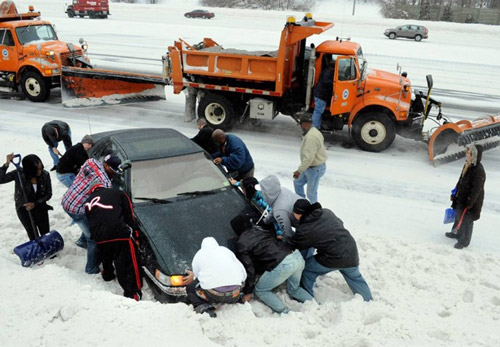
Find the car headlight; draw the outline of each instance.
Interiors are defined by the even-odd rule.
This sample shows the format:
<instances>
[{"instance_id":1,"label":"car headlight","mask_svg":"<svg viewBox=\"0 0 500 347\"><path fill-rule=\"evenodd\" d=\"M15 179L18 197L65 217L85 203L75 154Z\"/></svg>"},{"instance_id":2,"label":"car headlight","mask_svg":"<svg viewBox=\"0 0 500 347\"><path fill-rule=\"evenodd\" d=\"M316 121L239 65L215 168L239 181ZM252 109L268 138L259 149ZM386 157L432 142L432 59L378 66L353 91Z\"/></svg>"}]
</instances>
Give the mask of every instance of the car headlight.
<instances>
[{"instance_id":1,"label":"car headlight","mask_svg":"<svg viewBox=\"0 0 500 347\"><path fill-rule=\"evenodd\" d=\"M183 275L175 275L169 276L164 274L158 269L156 269L155 274L155 278L162 283L167 286L182 286L183 284Z\"/></svg>"}]
</instances>

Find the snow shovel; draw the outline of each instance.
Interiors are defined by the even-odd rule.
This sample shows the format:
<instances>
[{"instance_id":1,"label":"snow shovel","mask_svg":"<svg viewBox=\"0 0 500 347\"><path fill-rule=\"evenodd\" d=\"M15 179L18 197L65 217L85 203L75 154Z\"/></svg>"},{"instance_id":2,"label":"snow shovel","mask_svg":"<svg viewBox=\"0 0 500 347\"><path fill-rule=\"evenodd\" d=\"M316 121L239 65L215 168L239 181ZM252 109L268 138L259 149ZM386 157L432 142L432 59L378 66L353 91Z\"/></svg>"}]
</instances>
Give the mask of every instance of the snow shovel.
<instances>
[{"instance_id":1,"label":"snow shovel","mask_svg":"<svg viewBox=\"0 0 500 347\"><path fill-rule=\"evenodd\" d=\"M27 210L36 239L22 244L14 248L14 253L20 257L22 267L30 267L46 259L51 257L63 249L64 245L63 237L55 230L53 230L46 234L41 236L39 233L30 210ZM21 189L23 193L24 200L27 204L28 200L24 188L21 173L21 168L20 164L21 160L21 155L17 153L12 161L16 168Z\"/></svg>"}]
</instances>

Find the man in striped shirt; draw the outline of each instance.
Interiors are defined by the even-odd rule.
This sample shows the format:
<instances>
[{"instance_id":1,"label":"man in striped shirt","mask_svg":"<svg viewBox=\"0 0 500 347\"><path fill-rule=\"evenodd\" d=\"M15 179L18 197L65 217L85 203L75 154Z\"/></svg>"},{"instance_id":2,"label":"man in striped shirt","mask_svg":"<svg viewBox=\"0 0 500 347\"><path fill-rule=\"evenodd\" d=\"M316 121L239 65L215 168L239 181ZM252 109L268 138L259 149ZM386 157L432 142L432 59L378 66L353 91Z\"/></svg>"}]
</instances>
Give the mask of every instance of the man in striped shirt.
<instances>
[{"instance_id":1,"label":"man in striped shirt","mask_svg":"<svg viewBox=\"0 0 500 347\"><path fill-rule=\"evenodd\" d=\"M90 233L89 223L85 213L85 204L91 192L91 184L94 180L100 183L106 188L111 188L112 184L111 180L115 174L120 173L120 168L121 160L117 157L113 155L107 155L102 163L95 159L91 158L86 161L81 168L73 183L63 196L61 204L65 211L82 230L82 235L76 244L87 249L87 260L85 272L89 274L95 274L100 272L99 267L100 262L97 247L95 242L91 240Z\"/></svg>"}]
</instances>

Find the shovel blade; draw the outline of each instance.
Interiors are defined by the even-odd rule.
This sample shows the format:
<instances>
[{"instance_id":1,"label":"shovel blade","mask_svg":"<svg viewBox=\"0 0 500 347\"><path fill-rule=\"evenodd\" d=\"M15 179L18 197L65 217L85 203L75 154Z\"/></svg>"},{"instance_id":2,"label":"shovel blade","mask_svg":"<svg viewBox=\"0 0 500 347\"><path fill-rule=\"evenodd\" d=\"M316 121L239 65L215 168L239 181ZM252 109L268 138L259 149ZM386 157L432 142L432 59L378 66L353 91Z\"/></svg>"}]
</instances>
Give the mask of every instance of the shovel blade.
<instances>
[{"instance_id":1,"label":"shovel blade","mask_svg":"<svg viewBox=\"0 0 500 347\"><path fill-rule=\"evenodd\" d=\"M30 267L56 254L64 248L64 241L61 235L55 230L53 230L48 233L35 240L29 241L14 248L14 253L20 257L22 267Z\"/></svg>"}]
</instances>

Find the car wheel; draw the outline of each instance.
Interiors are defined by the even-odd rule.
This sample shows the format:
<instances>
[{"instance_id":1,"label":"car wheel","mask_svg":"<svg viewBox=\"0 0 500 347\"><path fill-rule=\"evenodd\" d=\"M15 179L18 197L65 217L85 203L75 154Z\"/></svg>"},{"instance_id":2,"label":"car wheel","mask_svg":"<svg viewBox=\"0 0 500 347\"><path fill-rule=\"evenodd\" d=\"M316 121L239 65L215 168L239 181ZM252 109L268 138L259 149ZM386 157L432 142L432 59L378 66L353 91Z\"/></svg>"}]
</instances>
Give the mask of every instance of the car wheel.
<instances>
[{"instance_id":1,"label":"car wheel","mask_svg":"<svg viewBox=\"0 0 500 347\"><path fill-rule=\"evenodd\" d=\"M21 87L23 92L29 100L36 102L41 102L47 99L50 93L50 89L47 85L42 75L35 71L26 71L22 76L21 83Z\"/></svg>"},{"instance_id":2,"label":"car wheel","mask_svg":"<svg viewBox=\"0 0 500 347\"><path fill-rule=\"evenodd\" d=\"M191 15L187 14L184 16L187 18L191 18Z\"/></svg>"},{"instance_id":3,"label":"car wheel","mask_svg":"<svg viewBox=\"0 0 500 347\"><path fill-rule=\"evenodd\" d=\"M418 42L422 40L422 36L420 35L416 35L414 39Z\"/></svg>"},{"instance_id":4,"label":"car wheel","mask_svg":"<svg viewBox=\"0 0 500 347\"><path fill-rule=\"evenodd\" d=\"M231 127L234 119L235 114L233 106L229 100L223 96L218 94L207 94L202 97L198 105L198 117L206 119L208 124L216 128L225 130Z\"/></svg>"},{"instance_id":5,"label":"car wheel","mask_svg":"<svg viewBox=\"0 0 500 347\"><path fill-rule=\"evenodd\" d=\"M380 112L372 112L366 113L355 118L352 128L352 132L354 140L360 149L367 151L372 152L379 152L384 150L390 146L394 140L396 134L394 122L389 117L386 113Z\"/></svg>"},{"instance_id":6,"label":"car wheel","mask_svg":"<svg viewBox=\"0 0 500 347\"><path fill-rule=\"evenodd\" d=\"M204 15L202 15L202 19L205 19L208 18Z\"/></svg>"},{"instance_id":7,"label":"car wheel","mask_svg":"<svg viewBox=\"0 0 500 347\"><path fill-rule=\"evenodd\" d=\"M75 16L75 12L73 10L69 10L68 9L67 14L69 18L73 18Z\"/></svg>"},{"instance_id":8,"label":"car wheel","mask_svg":"<svg viewBox=\"0 0 500 347\"><path fill-rule=\"evenodd\" d=\"M395 39L396 38L396 34L394 33L390 33L389 36L390 39Z\"/></svg>"}]
</instances>

